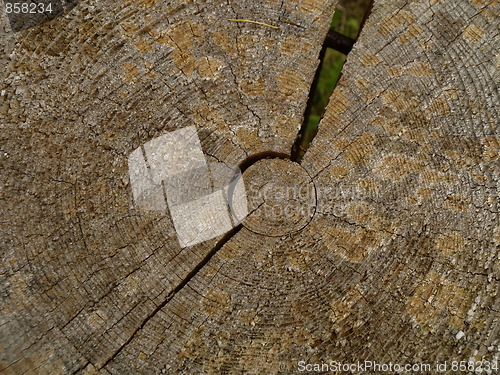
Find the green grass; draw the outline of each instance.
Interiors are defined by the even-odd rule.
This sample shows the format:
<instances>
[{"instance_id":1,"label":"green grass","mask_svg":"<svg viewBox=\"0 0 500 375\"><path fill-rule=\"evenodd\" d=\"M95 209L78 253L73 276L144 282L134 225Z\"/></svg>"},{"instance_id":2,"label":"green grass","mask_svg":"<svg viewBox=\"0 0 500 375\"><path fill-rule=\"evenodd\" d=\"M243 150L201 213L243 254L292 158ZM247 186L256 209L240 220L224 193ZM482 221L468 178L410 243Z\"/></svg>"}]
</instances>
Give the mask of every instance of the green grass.
<instances>
[{"instance_id":1,"label":"green grass","mask_svg":"<svg viewBox=\"0 0 500 375\"><path fill-rule=\"evenodd\" d=\"M343 66L346 59L345 55L332 49L327 48L322 62L316 87L310 107L310 112L301 142L301 158L317 132L318 126L331 95L340 77ZM353 6L348 6L335 11L331 25L332 29L353 39L357 38L360 26L369 3L369 0L359 0L357 5ZM347 3L347 0L343 2Z\"/></svg>"},{"instance_id":2,"label":"green grass","mask_svg":"<svg viewBox=\"0 0 500 375\"><path fill-rule=\"evenodd\" d=\"M346 57L344 54L327 47L320 71L316 89L313 95L313 100L307 126L307 130L315 131L322 116L325 108L336 84L340 76ZM361 18L357 15L348 16L341 10L337 10L334 15L331 25L331 29L354 39L357 35L360 26Z\"/></svg>"}]
</instances>

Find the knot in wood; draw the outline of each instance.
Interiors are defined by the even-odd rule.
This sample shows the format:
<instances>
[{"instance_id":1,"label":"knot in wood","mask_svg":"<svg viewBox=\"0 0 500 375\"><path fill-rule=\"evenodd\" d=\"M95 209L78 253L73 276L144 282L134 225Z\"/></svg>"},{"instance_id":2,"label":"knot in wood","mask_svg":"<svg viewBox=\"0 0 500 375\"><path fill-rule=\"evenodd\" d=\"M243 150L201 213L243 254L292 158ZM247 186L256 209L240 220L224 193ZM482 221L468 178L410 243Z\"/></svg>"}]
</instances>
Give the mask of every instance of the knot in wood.
<instances>
[{"instance_id":1,"label":"knot in wood","mask_svg":"<svg viewBox=\"0 0 500 375\"><path fill-rule=\"evenodd\" d=\"M281 236L301 230L311 221L316 209L316 193L314 183L304 168L290 160L274 159L263 159L251 166L244 172L243 177L245 184L249 214L243 223L246 228L256 233L269 236Z\"/></svg>"}]
</instances>

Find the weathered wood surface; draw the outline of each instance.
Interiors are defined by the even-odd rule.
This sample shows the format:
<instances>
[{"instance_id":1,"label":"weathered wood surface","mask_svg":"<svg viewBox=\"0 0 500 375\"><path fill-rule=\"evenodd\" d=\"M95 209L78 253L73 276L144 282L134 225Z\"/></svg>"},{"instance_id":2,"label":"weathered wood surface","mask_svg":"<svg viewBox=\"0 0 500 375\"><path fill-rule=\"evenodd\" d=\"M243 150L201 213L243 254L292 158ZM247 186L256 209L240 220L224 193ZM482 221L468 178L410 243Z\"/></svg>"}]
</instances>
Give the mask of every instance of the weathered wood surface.
<instances>
[{"instance_id":1,"label":"weathered wood surface","mask_svg":"<svg viewBox=\"0 0 500 375\"><path fill-rule=\"evenodd\" d=\"M10 374L297 373L297 362L362 361L405 363L498 358L500 227L497 208L500 195L498 105L498 1L375 1L374 9L345 67L318 134L300 166L283 159L260 160L246 169L244 179L261 191L270 180L273 190L286 193L265 198L269 210L257 210L194 276L192 272L221 240L217 238L182 250L168 216L135 210L127 170L127 155L142 144L166 132L196 124L207 157L236 164L265 151L288 155L298 131L321 47L336 1L179 2L175 1L82 1L64 17L18 33L11 33L4 14L0 80L2 249L1 373ZM275 28L227 19L249 19L280 27ZM288 191L311 191L315 193L289 198Z\"/></svg>"}]
</instances>

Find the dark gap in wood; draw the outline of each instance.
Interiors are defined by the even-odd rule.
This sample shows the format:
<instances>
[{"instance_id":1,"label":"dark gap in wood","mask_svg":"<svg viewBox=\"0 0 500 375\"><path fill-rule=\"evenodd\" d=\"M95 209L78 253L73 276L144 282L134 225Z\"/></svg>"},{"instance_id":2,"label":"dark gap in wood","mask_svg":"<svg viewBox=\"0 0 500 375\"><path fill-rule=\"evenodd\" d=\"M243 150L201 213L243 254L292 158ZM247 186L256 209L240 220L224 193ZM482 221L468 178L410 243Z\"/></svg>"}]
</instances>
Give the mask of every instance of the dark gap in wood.
<instances>
[{"instance_id":1,"label":"dark gap in wood","mask_svg":"<svg viewBox=\"0 0 500 375\"><path fill-rule=\"evenodd\" d=\"M272 151L265 151L250 156L241 162L238 166L240 169L242 174L252 165L261 160L266 159L276 158L290 160L290 155L283 153L276 152Z\"/></svg>"},{"instance_id":2,"label":"dark gap in wood","mask_svg":"<svg viewBox=\"0 0 500 375\"><path fill-rule=\"evenodd\" d=\"M319 56L320 62L317 69L312 83L310 89L308 100L304 114L303 122L291 150L290 159L295 162L300 163L313 139L317 133L317 128L309 141L304 136L308 128L313 102L318 89L318 82L324 63L326 49L331 48L347 56L352 49L373 7L373 0L371 0L366 7L362 21L360 23L356 39L353 39L338 32L330 28L326 36ZM321 110L320 123L322 119L326 109L326 107ZM342 73L341 71L340 73L339 80ZM334 13L339 10L337 8Z\"/></svg>"},{"instance_id":3,"label":"dark gap in wood","mask_svg":"<svg viewBox=\"0 0 500 375\"><path fill-rule=\"evenodd\" d=\"M323 46L320 52L320 57L319 55L320 62L317 69L312 83L310 89L308 100L303 118L303 122L300 129L295 141L292 147L290 159L295 162L300 163L307 149L304 145L303 138L306 131L311 113L314 95L316 91L318 82L324 59L326 48Z\"/></svg>"}]
</instances>

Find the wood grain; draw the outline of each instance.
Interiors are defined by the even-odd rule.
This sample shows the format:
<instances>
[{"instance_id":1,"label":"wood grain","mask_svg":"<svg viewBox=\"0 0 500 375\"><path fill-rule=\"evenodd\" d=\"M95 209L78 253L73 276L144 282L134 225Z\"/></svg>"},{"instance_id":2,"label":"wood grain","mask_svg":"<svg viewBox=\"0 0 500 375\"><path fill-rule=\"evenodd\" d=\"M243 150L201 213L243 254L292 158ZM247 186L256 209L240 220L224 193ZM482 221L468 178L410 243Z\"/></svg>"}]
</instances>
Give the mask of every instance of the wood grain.
<instances>
[{"instance_id":1,"label":"wood grain","mask_svg":"<svg viewBox=\"0 0 500 375\"><path fill-rule=\"evenodd\" d=\"M169 215L135 210L127 170L127 155L141 145L166 132L195 124L207 158L236 164L268 152L288 155L299 129L322 43L336 2L319 0L214 2L172 1L82 1L63 17L14 34L1 14L0 62L7 68L0 70L1 272L0 374L279 374L298 373L297 362L362 361L409 363L461 360L499 360L499 271L500 223L498 212L500 189L498 105L498 1L375 0L374 8L346 64L316 136L300 166L281 159L264 159L247 168L248 183L270 180L286 186L314 186L313 216L278 217L273 227L265 217L245 223L227 238L218 238L181 250ZM298 207L285 196L271 199L273 207ZM277 29L227 19L247 19L274 25Z\"/></svg>"}]
</instances>

